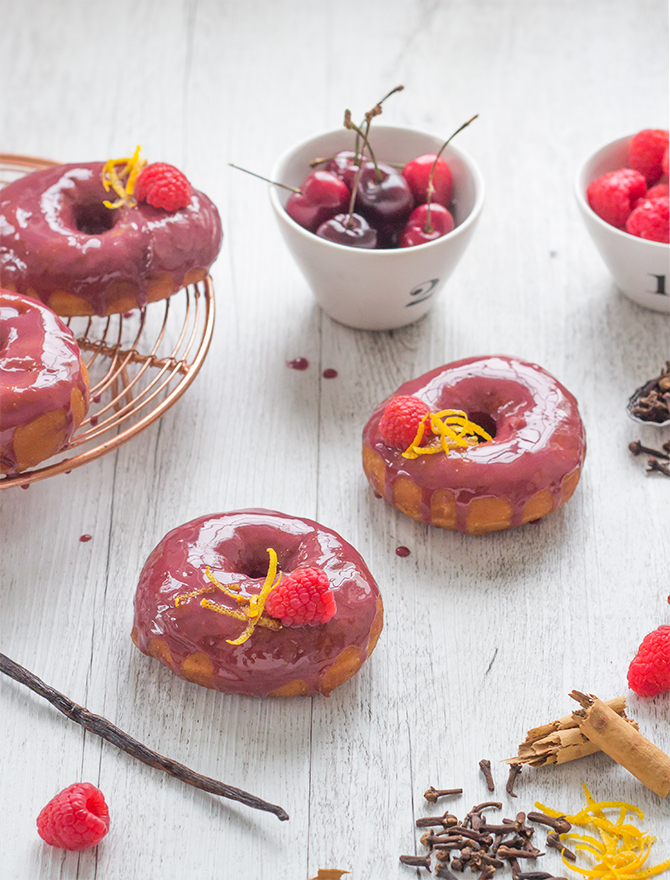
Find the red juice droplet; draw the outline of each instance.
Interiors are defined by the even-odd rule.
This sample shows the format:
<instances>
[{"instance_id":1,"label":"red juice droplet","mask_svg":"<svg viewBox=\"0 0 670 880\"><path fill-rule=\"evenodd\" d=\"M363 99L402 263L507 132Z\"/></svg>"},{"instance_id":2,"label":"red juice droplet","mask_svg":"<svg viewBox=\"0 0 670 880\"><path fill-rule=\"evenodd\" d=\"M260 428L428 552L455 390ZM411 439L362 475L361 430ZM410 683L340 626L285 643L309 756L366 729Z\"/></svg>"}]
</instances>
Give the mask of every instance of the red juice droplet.
<instances>
[{"instance_id":1,"label":"red juice droplet","mask_svg":"<svg viewBox=\"0 0 670 880\"><path fill-rule=\"evenodd\" d=\"M332 368L328 368L323 371L323 377L327 379L336 378L338 375L338 371Z\"/></svg>"},{"instance_id":2,"label":"red juice droplet","mask_svg":"<svg viewBox=\"0 0 670 880\"><path fill-rule=\"evenodd\" d=\"M79 541L83 543L90 541L92 539L92 535L88 534L84 534L80 536Z\"/></svg>"},{"instance_id":3,"label":"red juice droplet","mask_svg":"<svg viewBox=\"0 0 670 880\"><path fill-rule=\"evenodd\" d=\"M287 368L293 369L301 371L306 370L309 366L309 362L306 358L302 357L299 357L287 362Z\"/></svg>"},{"instance_id":4,"label":"red juice droplet","mask_svg":"<svg viewBox=\"0 0 670 880\"><path fill-rule=\"evenodd\" d=\"M98 422L98 417L93 415L90 419L90 425L93 427L97 426Z\"/></svg>"},{"instance_id":5,"label":"red juice droplet","mask_svg":"<svg viewBox=\"0 0 670 880\"><path fill-rule=\"evenodd\" d=\"M101 395L97 394L96 395L92 397L92 402L97 403L99 403L101 399Z\"/></svg>"},{"instance_id":6,"label":"red juice droplet","mask_svg":"<svg viewBox=\"0 0 670 880\"><path fill-rule=\"evenodd\" d=\"M409 556L411 551L405 546L400 546L396 548L396 555L400 557L405 557Z\"/></svg>"},{"instance_id":7,"label":"red juice droplet","mask_svg":"<svg viewBox=\"0 0 670 880\"><path fill-rule=\"evenodd\" d=\"M374 496L375 498L380 499L382 498L382 495L375 490L373 490Z\"/></svg>"},{"instance_id":8,"label":"red juice droplet","mask_svg":"<svg viewBox=\"0 0 670 880\"><path fill-rule=\"evenodd\" d=\"M24 489L28 489L30 488L30 484L28 483L24 484L21 484L21 488Z\"/></svg>"}]
</instances>

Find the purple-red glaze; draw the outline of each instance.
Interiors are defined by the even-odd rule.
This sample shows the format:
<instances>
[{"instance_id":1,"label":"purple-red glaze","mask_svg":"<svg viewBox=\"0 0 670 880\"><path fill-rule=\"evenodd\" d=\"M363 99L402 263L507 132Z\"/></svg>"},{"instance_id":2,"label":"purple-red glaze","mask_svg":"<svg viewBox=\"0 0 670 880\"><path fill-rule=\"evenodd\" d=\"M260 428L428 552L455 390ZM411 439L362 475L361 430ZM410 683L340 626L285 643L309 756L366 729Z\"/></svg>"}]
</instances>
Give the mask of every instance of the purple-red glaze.
<instances>
[{"instance_id":1,"label":"purple-red glaze","mask_svg":"<svg viewBox=\"0 0 670 880\"><path fill-rule=\"evenodd\" d=\"M315 522L264 509L249 509L200 517L169 532L152 551L142 571L136 593L134 641L142 652L155 655L149 642L160 639L170 651L169 667L180 676L182 663L196 652L204 652L213 664L210 686L225 693L268 696L295 680L305 682L304 696L320 693L324 675L346 648L357 648L363 660L367 657L371 630L378 608L379 590L361 555L335 532ZM202 607L197 596L175 606L175 597L212 585L206 576L206 567L221 584L241 584L243 596L260 593L268 568L270 546L278 555L278 570L287 573L299 567L317 566L326 572L337 607L336 615L327 623L314 626L289 627L273 630L257 626L248 640L237 646L225 641L239 637L246 623ZM205 597L231 608L239 607L234 599L217 590Z\"/></svg>"},{"instance_id":2,"label":"purple-red glaze","mask_svg":"<svg viewBox=\"0 0 670 880\"><path fill-rule=\"evenodd\" d=\"M448 489L456 494L457 530L466 531L467 506L474 499L484 497L506 497L513 507L511 527L520 525L526 502L537 492L548 487L555 499L554 509L561 504L563 478L582 466L586 448L584 428L574 396L552 376L537 365L507 356L488 356L467 358L435 369L402 385L396 392L377 406L363 430L363 443L380 455L385 464L385 498L392 499L394 482L400 477L408 478L421 488L421 519L430 523L431 499L435 490ZM459 409L495 437L491 441L465 448L409 459L385 444L379 430L380 419L389 401L397 396L415 396L427 403L433 411Z\"/></svg>"},{"instance_id":3,"label":"purple-red glaze","mask_svg":"<svg viewBox=\"0 0 670 880\"><path fill-rule=\"evenodd\" d=\"M168 273L174 277L174 292L182 286L190 269L209 269L218 254L222 239L221 223L216 206L202 193L194 190L188 206L170 213L142 202L133 207L106 208L102 202L111 198L102 185L103 162L61 165L34 172L0 189L0 284L37 297L47 304L54 291L65 290L88 302L97 315L107 314L106 294L110 284L126 281L137 290L137 306L146 305L148 279Z\"/></svg>"},{"instance_id":4,"label":"purple-red glaze","mask_svg":"<svg viewBox=\"0 0 670 880\"><path fill-rule=\"evenodd\" d=\"M87 409L89 402L88 382L80 360L80 350L70 329L48 308L37 300L0 289L0 473L17 473L17 462L14 449L14 437L17 429L28 425L47 413L58 411L62 413L66 431L63 446L69 441L77 426L72 409L72 390L78 388Z\"/></svg>"}]
</instances>

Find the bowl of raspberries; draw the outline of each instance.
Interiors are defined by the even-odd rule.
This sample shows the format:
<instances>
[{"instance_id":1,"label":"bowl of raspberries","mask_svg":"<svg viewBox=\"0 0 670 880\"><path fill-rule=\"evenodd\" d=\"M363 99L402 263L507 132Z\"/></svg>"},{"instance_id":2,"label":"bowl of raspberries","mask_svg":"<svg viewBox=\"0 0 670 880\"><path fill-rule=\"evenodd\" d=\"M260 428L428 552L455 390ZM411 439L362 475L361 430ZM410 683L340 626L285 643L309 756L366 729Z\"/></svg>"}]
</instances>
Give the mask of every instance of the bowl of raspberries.
<instances>
[{"instance_id":1,"label":"bowl of raspberries","mask_svg":"<svg viewBox=\"0 0 670 880\"><path fill-rule=\"evenodd\" d=\"M439 136L406 127L375 124L361 136L345 127L311 137L291 147L275 163L272 180L294 188L293 192L273 185L270 196L282 236L321 308L337 322L359 329L388 330L410 324L426 314L462 256L472 236L484 202L484 180L475 162L462 150Z\"/></svg>"},{"instance_id":2,"label":"bowl of raspberries","mask_svg":"<svg viewBox=\"0 0 670 880\"><path fill-rule=\"evenodd\" d=\"M579 170L576 182L577 201L588 230L617 287L636 304L661 312L670 313L670 243L668 168L668 130L647 129L607 144L589 157Z\"/></svg>"}]
</instances>

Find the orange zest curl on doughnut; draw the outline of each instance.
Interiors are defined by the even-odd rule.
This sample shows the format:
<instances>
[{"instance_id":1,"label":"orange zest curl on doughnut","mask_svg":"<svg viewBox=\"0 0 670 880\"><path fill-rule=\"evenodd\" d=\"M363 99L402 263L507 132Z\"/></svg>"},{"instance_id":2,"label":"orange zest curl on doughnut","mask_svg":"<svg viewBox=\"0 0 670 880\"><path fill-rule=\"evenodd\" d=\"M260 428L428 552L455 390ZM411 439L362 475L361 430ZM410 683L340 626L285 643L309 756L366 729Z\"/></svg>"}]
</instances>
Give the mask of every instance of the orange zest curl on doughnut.
<instances>
[{"instance_id":1,"label":"orange zest curl on doughnut","mask_svg":"<svg viewBox=\"0 0 670 880\"><path fill-rule=\"evenodd\" d=\"M107 192L113 190L119 197L114 203L106 200L102 203L108 208L113 209L123 206L134 207L137 201L132 197L136 180L142 170L147 163L146 159L140 157L140 146L138 145L132 157L108 160L103 167L102 176L102 183Z\"/></svg>"},{"instance_id":2,"label":"orange zest curl on doughnut","mask_svg":"<svg viewBox=\"0 0 670 880\"><path fill-rule=\"evenodd\" d=\"M473 446L482 441L489 441L493 438L483 429L468 418L466 413L461 410L448 409L433 413L429 413L421 420L414 439L402 456L409 459L415 459L420 455L433 454L443 452L448 456L451 449ZM429 422L432 433L436 435L436 439L427 446L420 446Z\"/></svg>"},{"instance_id":3,"label":"orange zest curl on doughnut","mask_svg":"<svg viewBox=\"0 0 670 880\"><path fill-rule=\"evenodd\" d=\"M277 553L271 548L267 548L270 559L268 571L263 586L258 594L250 596L244 596L238 592L241 588L239 584L223 585L218 581L207 566L205 573L212 586L204 587L189 593L175 597L174 602L176 607L191 598L197 597L205 593L212 593L218 589L228 596L233 598L242 606L239 610L227 608L208 599L201 599L200 604L203 608L247 622L247 626L238 638L234 640L225 640L230 644L238 645L246 641L252 634L257 625L278 631L282 627L281 623L264 612L265 601L272 590L280 583L282 575L277 573Z\"/></svg>"},{"instance_id":4,"label":"orange zest curl on doughnut","mask_svg":"<svg viewBox=\"0 0 670 880\"><path fill-rule=\"evenodd\" d=\"M535 806L547 815L554 817L563 817L573 825L595 827L600 839L586 834L568 833L560 837L580 841L573 847L595 857L596 863L592 868L581 868L572 864L563 856L563 861L568 868L581 875L596 880L640 880L657 875L670 867L670 859L649 868L644 867L652 845L657 840L648 833L625 821L627 814L636 815L641 821L645 814L637 807L624 801L610 801L596 802L585 785L583 785L588 803L575 815L569 815L550 809L538 802ZM605 816L603 810L619 810L617 821L612 821Z\"/></svg>"}]
</instances>

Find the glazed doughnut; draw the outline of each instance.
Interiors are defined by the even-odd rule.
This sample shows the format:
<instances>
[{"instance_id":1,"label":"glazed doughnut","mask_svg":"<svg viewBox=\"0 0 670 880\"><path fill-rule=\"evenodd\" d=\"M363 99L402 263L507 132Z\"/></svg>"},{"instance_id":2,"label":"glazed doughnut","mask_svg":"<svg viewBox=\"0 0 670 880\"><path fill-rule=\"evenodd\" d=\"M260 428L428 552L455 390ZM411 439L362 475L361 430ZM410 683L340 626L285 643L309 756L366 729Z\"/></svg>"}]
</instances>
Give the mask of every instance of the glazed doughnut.
<instances>
[{"instance_id":1,"label":"glazed doughnut","mask_svg":"<svg viewBox=\"0 0 670 880\"><path fill-rule=\"evenodd\" d=\"M0 285L39 299L63 316L122 313L168 297L184 286L204 279L219 251L223 237L217 209L205 194L194 190L187 206L171 212L141 201L110 209L103 204L110 197L102 183L103 163L59 165L31 173L0 190Z\"/></svg>"},{"instance_id":2,"label":"glazed doughnut","mask_svg":"<svg viewBox=\"0 0 670 880\"><path fill-rule=\"evenodd\" d=\"M0 289L0 473L15 474L33 466L59 452L69 441L88 411L89 401L88 374L72 332L51 310L36 300Z\"/></svg>"},{"instance_id":3,"label":"glazed doughnut","mask_svg":"<svg viewBox=\"0 0 670 880\"><path fill-rule=\"evenodd\" d=\"M135 599L135 619L132 638L141 652L153 656L182 678L225 693L264 696L309 696L319 693L327 694L354 675L372 652L383 625L383 609L378 587L358 552L333 531L313 521L262 509L249 509L200 517L169 532L151 553L141 573ZM275 551L279 570L285 578L306 567L317 567L326 573L336 608L329 621L315 625L283 626L263 612L249 635L249 599L263 594L262 586L274 577L269 568L269 548Z\"/></svg>"},{"instance_id":4,"label":"glazed doughnut","mask_svg":"<svg viewBox=\"0 0 670 880\"><path fill-rule=\"evenodd\" d=\"M363 432L363 468L373 489L397 509L413 519L439 527L474 534L512 528L536 520L561 507L572 495L578 482L585 455L585 434L575 398L552 376L535 364L504 356L473 357L443 366L403 385L375 409ZM380 432L380 421L391 399L406 396L420 398L432 412L458 409L493 438L469 445L410 458L402 449L388 447ZM435 438L431 446L440 446Z\"/></svg>"}]
</instances>

